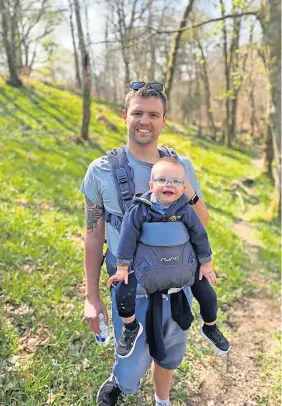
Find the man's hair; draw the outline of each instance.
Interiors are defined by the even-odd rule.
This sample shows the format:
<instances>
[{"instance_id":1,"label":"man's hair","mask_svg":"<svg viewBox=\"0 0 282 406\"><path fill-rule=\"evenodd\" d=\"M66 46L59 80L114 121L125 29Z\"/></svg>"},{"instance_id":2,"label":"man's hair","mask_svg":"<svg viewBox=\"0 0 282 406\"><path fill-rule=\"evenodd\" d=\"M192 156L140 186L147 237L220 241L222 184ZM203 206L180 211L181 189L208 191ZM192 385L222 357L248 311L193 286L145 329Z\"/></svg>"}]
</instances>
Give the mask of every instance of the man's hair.
<instances>
[{"instance_id":1,"label":"man's hair","mask_svg":"<svg viewBox=\"0 0 282 406\"><path fill-rule=\"evenodd\" d=\"M159 164L165 163L169 163L173 165L177 166L183 169L184 173L185 173L183 165L176 159L171 157L163 157L153 165L151 172L151 181L153 178L154 172L156 168Z\"/></svg>"},{"instance_id":2,"label":"man's hair","mask_svg":"<svg viewBox=\"0 0 282 406\"><path fill-rule=\"evenodd\" d=\"M167 97L164 92L159 92L153 89L147 84L145 86L136 91L132 89L126 94L125 99L125 110L128 111L129 105L132 99L136 98L137 97L143 97L145 98L154 97L161 100L163 104L164 114L165 115L167 111L167 106L168 102L167 101Z\"/></svg>"}]
</instances>

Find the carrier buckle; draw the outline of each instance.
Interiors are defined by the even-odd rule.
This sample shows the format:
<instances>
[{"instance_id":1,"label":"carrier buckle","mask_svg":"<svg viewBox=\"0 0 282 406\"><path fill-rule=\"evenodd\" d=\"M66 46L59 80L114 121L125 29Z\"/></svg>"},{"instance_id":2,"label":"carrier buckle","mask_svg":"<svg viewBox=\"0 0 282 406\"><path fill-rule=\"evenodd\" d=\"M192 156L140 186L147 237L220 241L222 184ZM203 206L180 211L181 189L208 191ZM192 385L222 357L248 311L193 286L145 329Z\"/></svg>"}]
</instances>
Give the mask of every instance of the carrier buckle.
<instances>
[{"instance_id":1,"label":"carrier buckle","mask_svg":"<svg viewBox=\"0 0 282 406\"><path fill-rule=\"evenodd\" d=\"M116 173L117 179L119 183L126 183L128 180L127 174L125 168L118 168L116 171Z\"/></svg>"},{"instance_id":2,"label":"carrier buckle","mask_svg":"<svg viewBox=\"0 0 282 406\"><path fill-rule=\"evenodd\" d=\"M122 198L124 200L130 200L131 198L129 190L126 190L121 192Z\"/></svg>"}]
</instances>

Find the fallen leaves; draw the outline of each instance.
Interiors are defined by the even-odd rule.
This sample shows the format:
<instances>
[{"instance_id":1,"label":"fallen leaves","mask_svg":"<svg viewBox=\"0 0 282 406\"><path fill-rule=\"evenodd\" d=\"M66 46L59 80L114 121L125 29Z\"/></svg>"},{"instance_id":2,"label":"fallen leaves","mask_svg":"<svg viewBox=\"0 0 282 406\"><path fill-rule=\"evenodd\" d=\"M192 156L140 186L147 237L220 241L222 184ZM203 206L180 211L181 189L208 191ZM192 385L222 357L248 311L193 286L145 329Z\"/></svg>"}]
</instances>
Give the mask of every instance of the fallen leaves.
<instances>
[{"instance_id":1,"label":"fallen leaves","mask_svg":"<svg viewBox=\"0 0 282 406\"><path fill-rule=\"evenodd\" d=\"M4 310L6 317L13 317L18 315L23 316L33 314L34 310L30 308L30 307L26 305L16 306L10 303L11 302L6 302L4 306Z\"/></svg>"},{"instance_id":2,"label":"fallen leaves","mask_svg":"<svg viewBox=\"0 0 282 406\"><path fill-rule=\"evenodd\" d=\"M23 337L22 337L18 340L19 348L20 350L25 351L29 353L31 353L35 352L38 346L42 347L46 347L50 345L50 335L47 327L42 324L41 324L39 329L35 335L34 330L34 328L30 329L29 328Z\"/></svg>"}]
</instances>

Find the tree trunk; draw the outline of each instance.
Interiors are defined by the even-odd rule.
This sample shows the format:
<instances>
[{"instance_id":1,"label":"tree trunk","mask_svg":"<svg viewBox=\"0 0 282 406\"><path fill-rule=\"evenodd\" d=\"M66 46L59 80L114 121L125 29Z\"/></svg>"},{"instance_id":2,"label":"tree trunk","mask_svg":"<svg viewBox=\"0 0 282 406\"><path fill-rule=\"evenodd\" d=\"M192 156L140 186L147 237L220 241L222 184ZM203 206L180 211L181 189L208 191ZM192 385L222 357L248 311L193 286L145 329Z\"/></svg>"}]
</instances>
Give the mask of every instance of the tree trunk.
<instances>
[{"instance_id":1,"label":"tree trunk","mask_svg":"<svg viewBox=\"0 0 282 406\"><path fill-rule=\"evenodd\" d=\"M91 75L90 60L88 52L86 50L85 42L82 27L80 13L80 8L78 0L74 0L75 11L78 33L78 37L81 56L82 67L83 79L83 115L81 131L81 137L87 141L89 137L89 127L91 112Z\"/></svg>"},{"instance_id":2,"label":"tree trunk","mask_svg":"<svg viewBox=\"0 0 282 406\"><path fill-rule=\"evenodd\" d=\"M197 110L198 118L198 134L201 138L202 134L202 120L201 101L201 89L200 80L199 67L197 59L195 54L192 49L194 63L195 71L195 79L196 83L195 84L196 88L195 90L197 107L198 111ZM193 48L194 50L194 45L196 44L193 44Z\"/></svg>"},{"instance_id":3,"label":"tree trunk","mask_svg":"<svg viewBox=\"0 0 282 406\"><path fill-rule=\"evenodd\" d=\"M251 105L252 109L250 122L251 126L251 134L250 134L253 139L255 135L255 124L256 120L255 107L254 83L254 79L252 76L252 80L250 94Z\"/></svg>"},{"instance_id":4,"label":"tree trunk","mask_svg":"<svg viewBox=\"0 0 282 406\"><path fill-rule=\"evenodd\" d=\"M197 44L199 48L201 53L201 57L203 62L202 66L203 70L202 78L204 82L205 86L205 95L206 103L207 115L212 132L212 137L215 141L216 139L216 128L214 122L213 113L211 105L211 95L209 78L207 70L206 58L205 57L204 51L202 45L198 36L196 36Z\"/></svg>"},{"instance_id":5,"label":"tree trunk","mask_svg":"<svg viewBox=\"0 0 282 406\"><path fill-rule=\"evenodd\" d=\"M156 41L154 37L152 37L149 42L150 52L150 56L149 61L150 59L150 64L148 74L149 81L153 81L155 80L155 76L156 56L156 45L155 43ZM152 27L153 16L152 12L152 8L150 8L149 13L148 22L148 26Z\"/></svg>"},{"instance_id":6,"label":"tree trunk","mask_svg":"<svg viewBox=\"0 0 282 406\"><path fill-rule=\"evenodd\" d=\"M269 68L271 91L272 99L270 109L270 127L276 164L274 169L275 187L274 195L272 201L271 207L273 217L281 220L281 4L280 0L268 0L263 10L264 14L261 18L264 40L270 51L270 61Z\"/></svg>"},{"instance_id":7,"label":"tree trunk","mask_svg":"<svg viewBox=\"0 0 282 406\"><path fill-rule=\"evenodd\" d=\"M263 165L262 174L267 176L272 180L273 180L272 161L273 163L274 154L273 143L271 131L271 128L269 124L267 124L264 139L264 146Z\"/></svg>"},{"instance_id":8,"label":"tree trunk","mask_svg":"<svg viewBox=\"0 0 282 406\"><path fill-rule=\"evenodd\" d=\"M129 91L130 83L130 73L129 60L124 56L125 73L124 89L125 93L125 94Z\"/></svg>"},{"instance_id":9,"label":"tree trunk","mask_svg":"<svg viewBox=\"0 0 282 406\"><path fill-rule=\"evenodd\" d=\"M176 61L179 44L181 39L182 33L181 29L187 24L187 20L190 13L192 9L194 0L189 0L188 4L183 15L178 31L175 35L173 39L170 54L167 68L167 72L165 80L165 89L168 100L169 100L171 92L173 82L173 78L175 70Z\"/></svg>"},{"instance_id":10,"label":"tree trunk","mask_svg":"<svg viewBox=\"0 0 282 406\"><path fill-rule=\"evenodd\" d=\"M74 53L75 70L76 78L76 83L78 88L81 89L82 89L82 84L80 74L79 64L79 60L77 50L75 38L74 29L73 19L72 12L72 4L70 0L69 3L69 9L70 11L69 16L70 28L72 40L73 47Z\"/></svg>"},{"instance_id":11,"label":"tree trunk","mask_svg":"<svg viewBox=\"0 0 282 406\"><path fill-rule=\"evenodd\" d=\"M234 138L236 134L237 126L237 116L238 98L238 93L236 90L235 94L234 99L231 100L231 114L230 131L231 137Z\"/></svg>"},{"instance_id":12,"label":"tree trunk","mask_svg":"<svg viewBox=\"0 0 282 406\"><path fill-rule=\"evenodd\" d=\"M224 19L222 23L223 45L223 51L225 71L225 90L226 94L225 97L226 115L224 129L224 141L226 145L226 146L231 147L230 122L230 67L228 53L228 45L227 32L225 20ZM221 10L221 14L223 18L225 15L225 7L223 1L224 0L220 0Z\"/></svg>"},{"instance_id":13,"label":"tree trunk","mask_svg":"<svg viewBox=\"0 0 282 406\"><path fill-rule=\"evenodd\" d=\"M239 49L240 31L241 25L241 18L234 19L233 25L234 23L233 33L232 44L230 52L230 60L229 73L231 70L238 73L239 65L240 61L239 60L239 54L235 52ZM232 139L235 137L237 129L237 115L238 99L240 87L240 84L235 85L231 82L231 86L233 93L233 97L230 101L231 108L230 127L230 135ZM241 72L240 77L240 81L243 76ZM235 56L235 62L233 62Z\"/></svg>"},{"instance_id":14,"label":"tree trunk","mask_svg":"<svg viewBox=\"0 0 282 406\"><path fill-rule=\"evenodd\" d=\"M17 71L16 60L15 48L12 43L13 38L11 38L11 34L9 31L9 11L6 5L4 0L0 0L0 8L2 11L2 34L5 51L9 69L10 79L7 83L11 86L16 87L22 87L23 85L21 80L19 79Z\"/></svg>"}]
</instances>

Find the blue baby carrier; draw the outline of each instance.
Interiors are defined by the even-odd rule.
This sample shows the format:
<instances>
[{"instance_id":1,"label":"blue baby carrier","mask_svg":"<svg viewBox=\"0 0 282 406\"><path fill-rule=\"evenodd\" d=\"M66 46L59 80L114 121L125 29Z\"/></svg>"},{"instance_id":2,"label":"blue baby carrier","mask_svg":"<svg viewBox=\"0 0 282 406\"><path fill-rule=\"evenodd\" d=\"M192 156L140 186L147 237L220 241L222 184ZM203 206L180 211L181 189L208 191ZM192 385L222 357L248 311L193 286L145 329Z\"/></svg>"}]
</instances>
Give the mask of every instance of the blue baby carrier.
<instances>
[{"instance_id":1,"label":"blue baby carrier","mask_svg":"<svg viewBox=\"0 0 282 406\"><path fill-rule=\"evenodd\" d=\"M144 287L148 294L172 288L181 288L186 285L190 286L194 284L197 265L197 261L195 253L191 244L189 235L185 226L182 222L176 221L177 222L145 223L143 225L140 237L134 257L133 268L137 279L140 285ZM133 171L129 165L124 146L106 153L111 167L117 193L119 205L123 214L131 206L135 190ZM108 249L105 257L108 274L111 276L116 273L116 258ZM105 212L105 220L117 229L120 230L122 218L111 213ZM159 152L161 157L169 156L179 160L178 156L172 148L164 147L159 147Z\"/></svg>"}]
</instances>

